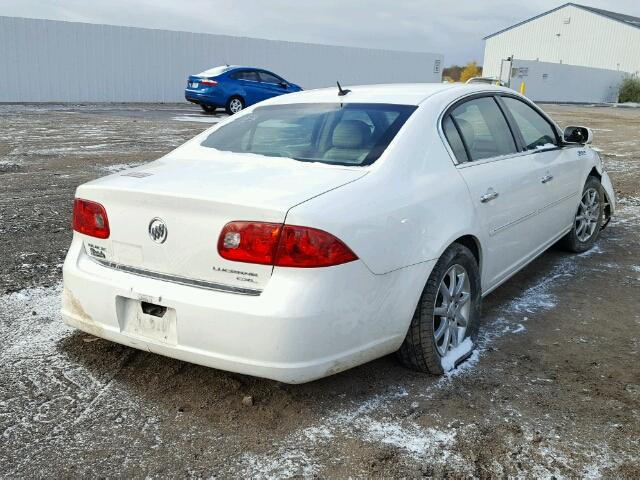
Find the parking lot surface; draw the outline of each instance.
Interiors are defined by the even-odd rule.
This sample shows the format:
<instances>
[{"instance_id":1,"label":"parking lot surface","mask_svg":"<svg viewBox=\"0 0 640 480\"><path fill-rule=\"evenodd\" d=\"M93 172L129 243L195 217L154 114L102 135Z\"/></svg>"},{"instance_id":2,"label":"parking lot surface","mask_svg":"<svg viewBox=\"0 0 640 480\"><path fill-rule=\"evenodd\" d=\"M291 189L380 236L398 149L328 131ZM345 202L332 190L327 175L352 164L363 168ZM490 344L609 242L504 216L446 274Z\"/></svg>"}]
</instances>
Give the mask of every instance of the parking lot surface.
<instances>
[{"instance_id":1,"label":"parking lot surface","mask_svg":"<svg viewBox=\"0 0 640 480\"><path fill-rule=\"evenodd\" d=\"M574 256L554 247L485 299L479 344L470 359L446 377L433 377L405 370L392 355L322 380L302 385L290 385L209 369L114 344L64 326L60 318L61 266L71 238L71 206L76 186L90 179L156 159L220 119L189 106L145 105L0 105L0 477L88 476L147 477L420 476L640 477L640 135L640 109L566 106L542 106L562 125L588 125L595 130L595 146L600 149L619 196L619 211L592 251Z\"/></svg>"}]
</instances>

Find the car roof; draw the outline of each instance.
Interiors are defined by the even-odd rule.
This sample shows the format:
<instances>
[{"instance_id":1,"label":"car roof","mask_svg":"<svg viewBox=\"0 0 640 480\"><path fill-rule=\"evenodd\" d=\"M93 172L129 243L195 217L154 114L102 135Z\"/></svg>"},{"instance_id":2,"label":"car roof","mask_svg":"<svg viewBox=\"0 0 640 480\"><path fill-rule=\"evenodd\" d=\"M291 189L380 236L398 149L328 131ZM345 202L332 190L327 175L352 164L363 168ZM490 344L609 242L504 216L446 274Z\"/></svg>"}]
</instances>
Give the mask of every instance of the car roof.
<instances>
[{"instance_id":1,"label":"car roof","mask_svg":"<svg viewBox=\"0 0 640 480\"><path fill-rule=\"evenodd\" d=\"M256 70L261 71L265 71L270 72L270 70L261 67L247 66L235 65L231 65L228 67L228 71L242 69Z\"/></svg>"},{"instance_id":2,"label":"car roof","mask_svg":"<svg viewBox=\"0 0 640 480\"><path fill-rule=\"evenodd\" d=\"M347 95L339 96L337 87L325 88L292 93L282 96L275 97L261 103L261 105L271 104L308 103L328 103L332 102L349 103L369 103L419 105L428 98L439 93L446 92L452 97L463 96L469 93L490 91L515 93L512 89L485 84L435 83L416 83L414 84L388 84L345 86L341 88L352 90Z\"/></svg>"}]
</instances>

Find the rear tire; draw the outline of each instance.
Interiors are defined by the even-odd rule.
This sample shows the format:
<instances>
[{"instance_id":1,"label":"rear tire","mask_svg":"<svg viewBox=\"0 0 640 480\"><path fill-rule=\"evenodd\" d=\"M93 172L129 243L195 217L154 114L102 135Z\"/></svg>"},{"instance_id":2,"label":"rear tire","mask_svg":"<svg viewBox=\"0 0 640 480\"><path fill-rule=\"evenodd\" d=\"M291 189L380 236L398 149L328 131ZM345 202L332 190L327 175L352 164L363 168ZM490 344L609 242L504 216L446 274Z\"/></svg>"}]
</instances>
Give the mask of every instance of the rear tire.
<instances>
[{"instance_id":1,"label":"rear tire","mask_svg":"<svg viewBox=\"0 0 640 480\"><path fill-rule=\"evenodd\" d=\"M399 359L405 366L418 371L439 375L444 373L442 358L449 349L469 338L475 343L478 331L481 311L481 285L478 264L472 252L464 246L454 242L442 255L433 269L420 298L405 339L398 352ZM462 278L462 286L459 292L447 301L441 289L450 287L455 292L455 287ZM463 332L457 313L466 313L466 327ZM466 302L461 294L469 295Z\"/></svg>"},{"instance_id":2,"label":"rear tire","mask_svg":"<svg viewBox=\"0 0 640 480\"><path fill-rule=\"evenodd\" d=\"M225 107L226 111L230 116L241 111L245 106L244 100L238 96L233 96L228 99Z\"/></svg>"},{"instance_id":3,"label":"rear tire","mask_svg":"<svg viewBox=\"0 0 640 480\"><path fill-rule=\"evenodd\" d=\"M212 114L215 113L216 109L216 107L214 106L201 104L200 106L204 112L204 113L208 114Z\"/></svg>"},{"instance_id":4,"label":"rear tire","mask_svg":"<svg viewBox=\"0 0 640 480\"><path fill-rule=\"evenodd\" d=\"M564 237L560 241L560 245L567 250L576 253L581 253L590 250L598 239L603 224L605 197L604 192L599 179L593 176L589 176L585 184L577 210L571 231Z\"/></svg>"}]
</instances>

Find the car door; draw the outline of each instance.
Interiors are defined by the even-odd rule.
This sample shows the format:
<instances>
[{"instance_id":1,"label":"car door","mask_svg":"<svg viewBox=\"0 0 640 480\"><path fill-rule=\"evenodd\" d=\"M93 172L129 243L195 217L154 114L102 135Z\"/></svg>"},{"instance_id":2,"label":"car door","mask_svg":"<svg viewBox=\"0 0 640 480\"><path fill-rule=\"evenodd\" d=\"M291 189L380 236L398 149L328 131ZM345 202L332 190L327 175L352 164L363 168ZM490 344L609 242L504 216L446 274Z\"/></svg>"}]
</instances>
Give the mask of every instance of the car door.
<instances>
[{"instance_id":1,"label":"car door","mask_svg":"<svg viewBox=\"0 0 640 480\"><path fill-rule=\"evenodd\" d=\"M282 85L287 83L282 79L271 73L266 71L259 71L260 81L260 86L262 90L265 99L270 98L281 95L287 93L287 89Z\"/></svg>"},{"instance_id":2,"label":"car door","mask_svg":"<svg viewBox=\"0 0 640 480\"><path fill-rule=\"evenodd\" d=\"M245 103L245 107L253 104L265 99L260 83L260 79L257 70L242 70L234 74L234 78L238 81L243 93Z\"/></svg>"},{"instance_id":3,"label":"car door","mask_svg":"<svg viewBox=\"0 0 640 480\"><path fill-rule=\"evenodd\" d=\"M580 149L574 147L563 147L557 129L545 115L534 106L517 97L502 95L500 99L512 121L526 151L530 152L536 171L541 173L539 180L543 186L538 203L539 229L542 234L541 243L549 243L567 231L574 218L581 189L581 177L583 159L580 158Z\"/></svg>"},{"instance_id":4,"label":"car door","mask_svg":"<svg viewBox=\"0 0 640 480\"><path fill-rule=\"evenodd\" d=\"M529 259L537 244L537 224L534 219L537 213L538 197L541 185L528 156L521 148L517 139L496 99L489 94L482 96L476 96L453 105L444 116L442 126L444 132L458 163L457 168L467 185L478 217L483 229L483 290L490 290L514 272Z\"/></svg>"}]
</instances>

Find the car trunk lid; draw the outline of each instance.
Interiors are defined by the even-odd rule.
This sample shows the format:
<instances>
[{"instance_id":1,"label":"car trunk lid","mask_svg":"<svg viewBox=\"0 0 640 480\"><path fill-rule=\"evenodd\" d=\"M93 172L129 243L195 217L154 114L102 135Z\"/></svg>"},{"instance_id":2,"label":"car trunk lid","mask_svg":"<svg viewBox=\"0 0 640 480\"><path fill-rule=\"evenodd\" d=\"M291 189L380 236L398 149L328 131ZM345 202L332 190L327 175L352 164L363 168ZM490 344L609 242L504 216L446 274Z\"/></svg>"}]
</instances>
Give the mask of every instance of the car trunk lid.
<instances>
[{"instance_id":1,"label":"car trunk lid","mask_svg":"<svg viewBox=\"0 0 640 480\"><path fill-rule=\"evenodd\" d=\"M217 251L217 241L223 226L230 221L243 220L283 223L288 210L299 203L362 177L367 170L304 163L286 159L218 152L198 146L181 155L179 148L174 156L79 186L76 196L101 203L106 209L111 232L110 237L105 240L85 236L85 251L97 260L115 266L122 266L161 277L172 276L177 281L184 279L241 288L260 290L267 284L273 270L271 266L234 262L222 258ZM153 235L154 219L158 219L166 229L166 239L153 239Z\"/></svg>"}]
</instances>

